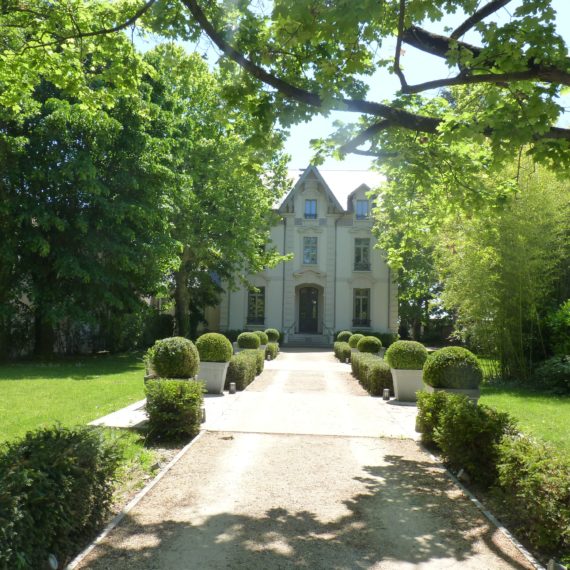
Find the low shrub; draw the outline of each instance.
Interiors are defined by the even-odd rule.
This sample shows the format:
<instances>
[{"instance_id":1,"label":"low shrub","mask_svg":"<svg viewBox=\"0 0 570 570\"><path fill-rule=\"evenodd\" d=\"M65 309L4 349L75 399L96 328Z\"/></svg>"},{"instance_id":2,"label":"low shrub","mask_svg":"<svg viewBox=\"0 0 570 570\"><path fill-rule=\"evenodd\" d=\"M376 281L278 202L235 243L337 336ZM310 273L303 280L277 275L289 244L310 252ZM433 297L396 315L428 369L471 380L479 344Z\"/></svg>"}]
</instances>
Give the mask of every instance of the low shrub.
<instances>
[{"instance_id":1,"label":"low shrub","mask_svg":"<svg viewBox=\"0 0 570 570\"><path fill-rule=\"evenodd\" d=\"M389 389L392 396L394 392L392 376L390 368L386 362L381 357L373 357L366 362L365 368L366 372L361 381L361 383L366 390L373 396L381 396L385 388Z\"/></svg>"},{"instance_id":2,"label":"low shrub","mask_svg":"<svg viewBox=\"0 0 570 570\"><path fill-rule=\"evenodd\" d=\"M355 330L352 334L361 334L364 336L373 336L377 338L381 341L383 347L388 347L392 344L399 339L399 335L396 333L387 333L372 331Z\"/></svg>"},{"instance_id":3,"label":"low shrub","mask_svg":"<svg viewBox=\"0 0 570 570\"><path fill-rule=\"evenodd\" d=\"M351 353L351 361L350 359L352 373L354 377L360 381L364 377L366 373L366 364L368 360L374 359L378 359L379 357L370 353L354 352L356 353Z\"/></svg>"},{"instance_id":4,"label":"low shrub","mask_svg":"<svg viewBox=\"0 0 570 570\"><path fill-rule=\"evenodd\" d=\"M570 562L570 462L548 445L525 436L516 435L504 438L498 447L498 486L504 490L503 498L513 515L517 529L533 546L550 555L561 558L566 557L565 563Z\"/></svg>"},{"instance_id":5,"label":"low shrub","mask_svg":"<svg viewBox=\"0 0 570 570\"><path fill-rule=\"evenodd\" d=\"M351 357L351 350L350 345L346 342L342 342L338 341L334 343L333 348L335 356L339 361L343 362L350 361Z\"/></svg>"},{"instance_id":6,"label":"low shrub","mask_svg":"<svg viewBox=\"0 0 570 570\"><path fill-rule=\"evenodd\" d=\"M570 394L570 354L563 356L556 356L549 359L540 364L534 372L533 377L535 384L546 390L550 391L554 393L563 395Z\"/></svg>"},{"instance_id":7,"label":"low shrub","mask_svg":"<svg viewBox=\"0 0 570 570\"><path fill-rule=\"evenodd\" d=\"M27 433L22 439L5 445L0 453L0 568L38 569L47 567L48 556L53 553L62 565L75 553L77 546L85 542L104 522L110 510L114 482L120 458L116 446L105 440L101 431L83 427L70 429L56 426Z\"/></svg>"},{"instance_id":8,"label":"low shrub","mask_svg":"<svg viewBox=\"0 0 570 570\"><path fill-rule=\"evenodd\" d=\"M279 330L273 328L269 328L265 330L265 334L266 334L268 338L268 342L273 343L278 343L280 339L281 334Z\"/></svg>"},{"instance_id":9,"label":"low shrub","mask_svg":"<svg viewBox=\"0 0 570 570\"><path fill-rule=\"evenodd\" d=\"M244 332L243 329L229 329L224 331L223 332L224 336L226 336L231 343L236 342L239 335Z\"/></svg>"},{"instance_id":10,"label":"low shrub","mask_svg":"<svg viewBox=\"0 0 570 570\"><path fill-rule=\"evenodd\" d=\"M570 298L556 310L550 314L546 321L553 351L555 355L560 356L570 355Z\"/></svg>"},{"instance_id":11,"label":"low shrub","mask_svg":"<svg viewBox=\"0 0 570 570\"><path fill-rule=\"evenodd\" d=\"M149 421L148 425L150 439L177 440L183 440L192 438L199 432L201 421L201 409L203 402L204 384L198 381L159 379L147 381L145 385L146 403L146 409Z\"/></svg>"},{"instance_id":12,"label":"low shrub","mask_svg":"<svg viewBox=\"0 0 570 570\"><path fill-rule=\"evenodd\" d=\"M267 345L269 341L268 339L268 335L263 331L259 330L258 331L254 331L254 335L255 334L259 337L260 341L260 345Z\"/></svg>"},{"instance_id":13,"label":"low shrub","mask_svg":"<svg viewBox=\"0 0 570 570\"><path fill-rule=\"evenodd\" d=\"M474 405L467 396L453 395L447 399L439 415L438 424L435 428L433 438L439 448L444 459L452 468L464 468L475 482L488 486L496 480L497 474L497 465L499 454L498 445L504 435L514 433L515 427L515 421L506 413L499 412L485 405Z\"/></svg>"},{"instance_id":14,"label":"low shrub","mask_svg":"<svg viewBox=\"0 0 570 570\"><path fill-rule=\"evenodd\" d=\"M352 335L352 331L340 331L337 335L336 340L339 342L348 342L348 341Z\"/></svg>"},{"instance_id":15,"label":"low shrub","mask_svg":"<svg viewBox=\"0 0 570 570\"><path fill-rule=\"evenodd\" d=\"M229 362L233 353L232 343L223 335L218 333L207 333L200 336L196 342L196 347L199 353L200 361L207 362Z\"/></svg>"},{"instance_id":16,"label":"low shrub","mask_svg":"<svg viewBox=\"0 0 570 570\"><path fill-rule=\"evenodd\" d=\"M159 340L147 351L146 359L158 376L164 378L190 378L196 376L199 365L199 355L195 345L188 339L181 337L172 337Z\"/></svg>"},{"instance_id":17,"label":"low shrub","mask_svg":"<svg viewBox=\"0 0 570 570\"><path fill-rule=\"evenodd\" d=\"M421 370L428 356L427 350L420 342L400 340L393 343L386 351L385 358L390 367L394 369L415 370Z\"/></svg>"},{"instance_id":18,"label":"low shrub","mask_svg":"<svg viewBox=\"0 0 570 570\"><path fill-rule=\"evenodd\" d=\"M279 345L275 342L269 342L266 347L266 353L265 351L266 358L273 360L276 358L279 352Z\"/></svg>"},{"instance_id":19,"label":"low shrub","mask_svg":"<svg viewBox=\"0 0 570 570\"><path fill-rule=\"evenodd\" d=\"M359 342L363 337L364 339L364 335L360 334L354 334L349 338L348 343L351 348L356 348Z\"/></svg>"},{"instance_id":20,"label":"low shrub","mask_svg":"<svg viewBox=\"0 0 570 570\"><path fill-rule=\"evenodd\" d=\"M382 347L382 343L378 338L371 336L364 336L359 340L357 344L357 348L360 352L376 354L379 352Z\"/></svg>"},{"instance_id":21,"label":"low shrub","mask_svg":"<svg viewBox=\"0 0 570 570\"><path fill-rule=\"evenodd\" d=\"M233 356L230 361L226 377L225 389L229 389L229 384L234 381L237 390L243 390L255 379L257 367L257 357L251 353L254 351L245 350Z\"/></svg>"},{"instance_id":22,"label":"low shrub","mask_svg":"<svg viewBox=\"0 0 570 570\"><path fill-rule=\"evenodd\" d=\"M424 444L430 446L434 446L434 434L435 430L439 425L440 417L449 400L458 396L443 391L433 393L423 392L417 392L417 401L418 413L416 423L417 428L421 433L421 439Z\"/></svg>"},{"instance_id":23,"label":"low shrub","mask_svg":"<svg viewBox=\"0 0 570 570\"><path fill-rule=\"evenodd\" d=\"M265 357L265 351L261 349L246 349L244 352L251 355L255 359L256 365L256 376L262 373L264 369Z\"/></svg>"},{"instance_id":24,"label":"low shrub","mask_svg":"<svg viewBox=\"0 0 570 570\"><path fill-rule=\"evenodd\" d=\"M457 389L473 389L478 388L483 378L483 372L479 362L475 355L465 348L457 347L447 347L436 351L428 357L424 365L423 372L423 379L426 384L433 387Z\"/></svg>"},{"instance_id":25,"label":"low shrub","mask_svg":"<svg viewBox=\"0 0 570 570\"><path fill-rule=\"evenodd\" d=\"M238 346L242 349L256 349L261 345L259 336L252 332L245 332L238 335L237 340Z\"/></svg>"}]
</instances>

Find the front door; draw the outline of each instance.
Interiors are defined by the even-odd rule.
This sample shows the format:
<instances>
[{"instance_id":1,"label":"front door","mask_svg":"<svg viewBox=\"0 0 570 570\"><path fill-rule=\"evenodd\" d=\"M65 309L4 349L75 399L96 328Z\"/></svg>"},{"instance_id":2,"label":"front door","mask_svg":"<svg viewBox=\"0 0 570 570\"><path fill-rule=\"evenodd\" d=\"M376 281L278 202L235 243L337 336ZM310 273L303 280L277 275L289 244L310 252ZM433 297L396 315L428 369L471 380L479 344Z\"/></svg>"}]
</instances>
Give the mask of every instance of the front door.
<instances>
[{"instance_id":1,"label":"front door","mask_svg":"<svg viewBox=\"0 0 570 570\"><path fill-rule=\"evenodd\" d=\"M318 289L314 287L304 287L299 290L299 332L306 333L318 333Z\"/></svg>"}]
</instances>

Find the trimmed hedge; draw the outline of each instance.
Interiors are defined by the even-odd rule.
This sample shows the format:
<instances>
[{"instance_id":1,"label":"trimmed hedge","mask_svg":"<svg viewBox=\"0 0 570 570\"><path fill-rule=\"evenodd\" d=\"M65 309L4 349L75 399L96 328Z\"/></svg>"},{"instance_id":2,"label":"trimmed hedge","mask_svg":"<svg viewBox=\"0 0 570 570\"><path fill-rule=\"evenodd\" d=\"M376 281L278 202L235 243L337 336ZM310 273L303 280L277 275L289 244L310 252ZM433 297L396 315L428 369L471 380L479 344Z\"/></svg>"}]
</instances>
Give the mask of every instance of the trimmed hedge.
<instances>
[{"instance_id":1,"label":"trimmed hedge","mask_svg":"<svg viewBox=\"0 0 570 570\"><path fill-rule=\"evenodd\" d=\"M264 369L265 357L265 351L261 349L246 349L244 352L247 354L251 354L255 358L256 366L256 376L262 373Z\"/></svg>"},{"instance_id":2,"label":"trimmed hedge","mask_svg":"<svg viewBox=\"0 0 570 570\"><path fill-rule=\"evenodd\" d=\"M229 362L233 354L233 348L231 343L224 335L217 333L207 333L200 336L196 342L196 347L199 353L200 361L207 362Z\"/></svg>"},{"instance_id":3,"label":"trimmed hedge","mask_svg":"<svg viewBox=\"0 0 570 570\"><path fill-rule=\"evenodd\" d=\"M421 370L428 356L428 351L421 343L414 341L408 341L400 340L393 343L386 351L385 358L390 367L394 369L415 370Z\"/></svg>"},{"instance_id":4,"label":"trimmed hedge","mask_svg":"<svg viewBox=\"0 0 570 570\"><path fill-rule=\"evenodd\" d=\"M266 334L268 338L268 342L273 343L278 343L280 339L281 334L279 330L273 328L269 328L265 330L265 334Z\"/></svg>"},{"instance_id":5,"label":"trimmed hedge","mask_svg":"<svg viewBox=\"0 0 570 570\"><path fill-rule=\"evenodd\" d=\"M269 341L268 339L268 335L263 331L259 330L258 331L254 331L254 335L255 334L259 337L260 341L260 345L267 345Z\"/></svg>"},{"instance_id":6,"label":"trimmed hedge","mask_svg":"<svg viewBox=\"0 0 570 570\"><path fill-rule=\"evenodd\" d=\"M237 390L243 390L255 379L257 367L257 357L251 353L254 351L245 350L233 356L230 361L226 377L225 389L229 389L229 385L231 382L235 382Z\"/></svg>"},{"instance_id":7,"label":"trimmed hedge","mask_svg":"<svg viewBox=\"0 0 570 570\"><path fill-rule=\"evenodd\" d=\"M238 346L242 349L256 349L261 345L259 336L252 332L245 332L238 335L237 340Z\"/></svg>"},{"instance_id":8,"label":"trimmed hedge","mask_svg":"<svg viewBox=\"0 0 570 570\"><path fill-rule=\"evenodd\" d=\"M381 357L370 353L353 353L351 362L352 372L359 382L371 395L378 396L382 395L385 388L389 388L392 395L393 393L393 384L392 375L389 367Z\"/></svg>"},{"instance_id":9,"label":"trimmed hedge","mask_svg":"<svg viewBox=\"0 0 570 570\"><path fill-rule=\"evenodd\" d=\"M22 439L3 446L0 453L0 568L38 569L47 567L48 556L53 553L61 564L69 559L83 543L101 527L110 511L115 480L120 457L116 446L105 440L100 429L80 427L71 429L55 426L27 433Z\"/></svg>"},{"instance_id":10,"label":"trimmed hedge","mask_svg":"<svg viewBox=\"0 0 570 570\"><path fill-rule=\"evenodd\" d=\"M431 393L422 391L417 393L417 401L418 413L416 423L417 428L421 433L421 442L428 446L435 446L434 436L435 430L440 421L440 416L452 394L442 391Z\"/></svg>"},{"instance_id":11,"label":"trimmed hedge","mask_svg":"<svg viewBox=\"0 0 570 570\"><path fill-rule=\"evenodd\" d=\"M388 347L392 344L399 339L399 335L396 333L387 333L372 331L358 330L354 330L352 334L362 334L365 336L372 336L378 338L382 343L382 347Z\"/></svg>"},{"instance_id":12,"label":"trimmed hedge","mask_svg":"<svg viewBox=\"0 0 570 570\"><path fill-rule=\"evenodd\" d=\"M336 340L339 342L348 342L353 333L350 331L340 331L337 335Z\"/></svg>"},{"instance_id":13,"label":"trimmed hedge","mask_svg":"<svg viewBox=\"0 0 570 570\"><path fill-rule=\"evenodd\" d=\"M336 358L344 363L348 359L349 363L351 359L351 350L350 346L348 342L344 342L336 341L333 346L333 350Z\"/></svg>"},{"instance_id":14,"label":"trimmed hedge","mask_svg":"<svg viewBox=\"0 0 570 570\"><path fill-rule=\"evenodd\" d=\"M356 348L359 341L363 338L364 338L364 335L360 334L356 333L358 334L354 334L349 338L348 343L349 344L351 348Z\"/></svg>"},{"instance_id":15,"label":"trimmed hedge","mask_svg":"<svg viewBox=\"0 0 570 570\"><path fill-rule=\"evenodd\" d=\"M164 378L189 378L194 377L197 373L200 361L198 351L195 345L188 339L181 337L171 337L156 341L153 347L148 350L145 359L151 366L157 376Z\"/></svg>"},{"instance_id":16,"label":"trimmed hedge","mask_svg":"<svg viewBox=\"0 0 570 570\"><path fill-rule=\"evenodd\" d=\"M266 351L265 354L266 358L271 358L269 359L274 360L277 356L279 352L279 345L275 342L269 342L266 347Z\"/></svg>"},{"instance_id":17,"label":"trimmed hedge","mask_svg":"<svg viewBox=\"0 0 570 570\"><path fill-rule=\"evenodd\" d=\"M423 368L423 380L426 384L435 388L470 389L478 388L483 379L483 372L478 360L475 355L465 348L457 347L447 347L436 351L428 357Z\"/></svg>"},{"instance_id":18,"label":"trimmed hedge","mask_svg":"<svg viewBox=\"0 0 570 570\"><path fill-rule=\"evenodd\" d=\"M197 381L162 379L156 379L145 382L146 408L149 420L148 425L150 439L185 440L194 437L199 431L202 417L201 408L203 403L204 383Z\"/></svg>"},{"instance_id":19,"label":"trimmed hedge","mask_svg":"<svg viewBox=\"0 0 570 570\"><path fill-rule=\"evenodd\" d=\"M382 347L382 343L378 338L371 336L365 336L358 341L357 346L358 351L368 353L377 354Z\"/></svg>"}]
</instances>

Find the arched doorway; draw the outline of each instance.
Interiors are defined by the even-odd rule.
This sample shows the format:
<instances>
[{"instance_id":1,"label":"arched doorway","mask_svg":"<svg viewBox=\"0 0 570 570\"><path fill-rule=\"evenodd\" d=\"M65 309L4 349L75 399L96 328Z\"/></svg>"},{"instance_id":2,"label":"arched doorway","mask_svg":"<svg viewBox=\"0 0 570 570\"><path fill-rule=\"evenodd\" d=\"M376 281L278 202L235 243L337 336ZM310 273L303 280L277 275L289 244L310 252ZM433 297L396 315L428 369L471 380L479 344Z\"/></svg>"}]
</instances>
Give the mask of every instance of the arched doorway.
<instances>
[{"instance_id":1,"label":"arched doorway","mask_svg":"<svg viewBox=\"0 0 570 570\"><path fill-rule=\"evenodd\" d=\"M299 332L304 333L318 333L319 297L319 290L315 287L307 286L299 289Z\"/></svg>"}]
</instances>

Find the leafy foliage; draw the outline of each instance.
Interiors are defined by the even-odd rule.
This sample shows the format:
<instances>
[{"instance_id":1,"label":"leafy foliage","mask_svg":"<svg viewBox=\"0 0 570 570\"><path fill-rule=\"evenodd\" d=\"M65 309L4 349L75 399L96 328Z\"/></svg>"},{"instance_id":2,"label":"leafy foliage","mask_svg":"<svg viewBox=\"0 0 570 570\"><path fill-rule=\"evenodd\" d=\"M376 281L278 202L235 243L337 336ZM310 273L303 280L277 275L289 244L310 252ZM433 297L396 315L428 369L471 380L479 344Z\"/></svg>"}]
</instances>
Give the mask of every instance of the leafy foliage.
<instances>
[{"instance_id":1,"label":"leafy foliage","mask_svg":"<svg viewBox=\"0 0 570 570\"><path fill-rule=\"evenodd\" d=\"M365 337L363 336L365 335L356 333L357 334L353 334L348 340L348 343L351 348L356 348L358 344L359 341L363 338Z\"/></svg>"},{"instance_id":2,"label":"leafy foliage","mask_svg":"<svg viewBox=\"0 0 570 570\"><path fill-rule=\"evenodd\" d=\"M555 311L552 312L547 318L547 324L551 338L551 343L554 354L563 356L570 355L570 299L568 299Z\"/></svg>"},{"instance_id":3,"label":"leafy foliage","mask_svg":"<svg viewBox=\"0 0 570 570\"><path fill-rule=\"evenodd\" d=\"M258 349L260 345L260 340L259 336L254 333L250 332L245 332L240 334L237 338L237 342L239 347L243 349Z\"/></svg>"},{"instance_id":4,"label":"leafy foliage","mask_svg":"<svg viewBox=\"0 0 570 570\"><path fill-rule=\"evenodd\" d=\"M427 349L421 343L414 341L402 341L394 342L387 350L385 356L387 362L391 368L398 369L421 370L428 356Z\"/></svg>"},{"instance_id":5,"label":"leafy foliage","mask_svg":"<svg viewBox=\"0 0 570 570\"><path fill-rule=\"evenodd\" d=\"M116 446L104 439L101 433L93 429L83 428L68 429L56 426L27 433L25 437L7 445L0 451L0 479L2 486L0 497L0 568L45 568L49 554L53 554L62 562L73 554L78 545L91 536L105 520L110 508L114 482L119 461L119 453Z\"/></svg>"},{"instance_id":6,"label":"leafy foliage","mask_svg":"<svg viewBox=\"0 0 570 570\"><path fill-rule=\"evenodd\" d=\"M451 398L456 396L448 392L442 391L431 393L421 391L417 393L417 405L418 409L417 424L418 431L420 431L422 443L430 446L435 444L434 436L435 430L440 425L440 417Z\"/></svg>"},{"instance_id":7,"label":"leafy foliage","mask_svg":"<svg viewBox=\"0 0 570 570\"><path fill-rule=\"evenodd\" d=\"M267 345L268 341L269 343L268 336L264 331L254 331L255 334L259 337L260 341L260 345Z\"/></svg>"},{"instance_id":8,"label":"leafy foliage","mask_svg":"<svg viewBox=\"0 0 570 570\"><path fill-rule=\"evenodd\" d=\"M256 367L256 376L262 373L264 369L265 359L265 351L258 348L254 349L247 349L243 351L250 356L255 359Z\"/></svg>"},{"instance_id":9,"label":"leafy foliage","mask_svg":"<svg viewBox=\"0 0 570 570\"><path fill-rule=\"evenodd\" d=\"M200 361L207 362L229 362L233 353L233 348L229 340L224 335L217 333L205 333L198 338L196 342L196 347L199 354Z\"/></svg>"},{"instance_id":10,"label":"leafy foliage","mask_svg":"<svg viewBox=\"0 0 570 570\"><path fill-rule=\"evenodd\" d=\"M193 378L197 373L200 360L198 351L193 343L189 340L182 337L173 337L159 340L158 340L148 352L148 361L157 375L164 378Z\"/></svg>"},{"instance_id":11,"label":"leafy foliage","mask_svg":"<svg viewBox=\"0 0 570 570\"><path fill-rule=\"evenodd\" d=\"M556 356L546 360L539 365L534 372L533 379L537 387L559 394L566 394L570 395L570 356Z\"/></svg>"},{"instance_id":12,"label":"leafy foliage","mask_svg":"<svg viewBox=\"0 0 570 570\"><path fill-rule=\"evenodd\" d=\"M353 333L349 331L340 331L337 335L336 340L340 342L348 342Z\"/></svg>"},{"instance_id":13,"label":"leafy foliage","mask_svg":"<svg viewBox=\"0 0 570 570\"><path fill-rule=\"evenodd\" d=\"M147 380L145 384L146 404L146 409L148 416L148 433L152 439L175 440L187 440L198 434L202 418L201 409L203 402L204 385L201 381L163 379Z\"/></svg>"},{"instance_id":14,"label":"leafy foliage","mask_svg":"<svg viewBox=\"0 0 570 570\"><path fill-rule=\"evenodd\" d=\"M473 389L478 388L483 379L483 372L480 364L475 355L465 348L459 347L446 347L432 353L427 359L423 367L423 380L428 385L437 388L468 389Z\"/></svg>"},{"instance_id":15,"label":"leafy foliage","mask_svg":"<svg viewBox=\"0 0 570 570\"><path fill-rule=\"evenodd\" d=\"M246 350L238 353L231 358L226 377L226 382L225 387L229 390L229 384L234 381L237 390L243 390L255 379L257 367L257 357L253 354L253 351Z\"/></svg>"},{"instance_id":16,"label":"leafy foliage","mask_svg":"<svg viewBox=\"0 0 570 570\"><path fill-rule=\"evenodd\" d=\"M382 347L382 343L378 338L371 336L365 336L359 340L357 344L357 349L361 352L376 354L379 352Z\"/></svg>"},{"instance_id":17,"label":"leafy foliage","mask_svg":"<svg viewBox=\"0 0 570 570\"><path fill-rule=\"evenodd\" d=\"M274 342L269 342L266 347L266 358L272 360L274 360L277 356L279 352L279 347L278 343Z\"/></svg>"},{"instance_id":18,"label":"leafy foliage","mask_svg":"<svg viewBox=\"0 0 570 570\"><path fill-rule=\"evenodd\" d=\"M268 342L273 343L278 343L280 339L280 334L281 334L279 330L272 328L270 328L265 330L265 334L266 334L268 338Z\"/></svg>"},{"instance_id":19,"label":"leafy foliage","mask_svg":"<svg viewBox=\"0 0 570 570\"><path fill-rule=\"evenodd\" d=\"M346 342L340 341L336 341L333 346L333 350L336 358L343 363L351 360L352 353L350 345Z\"/></svg>"}]
</instances>

